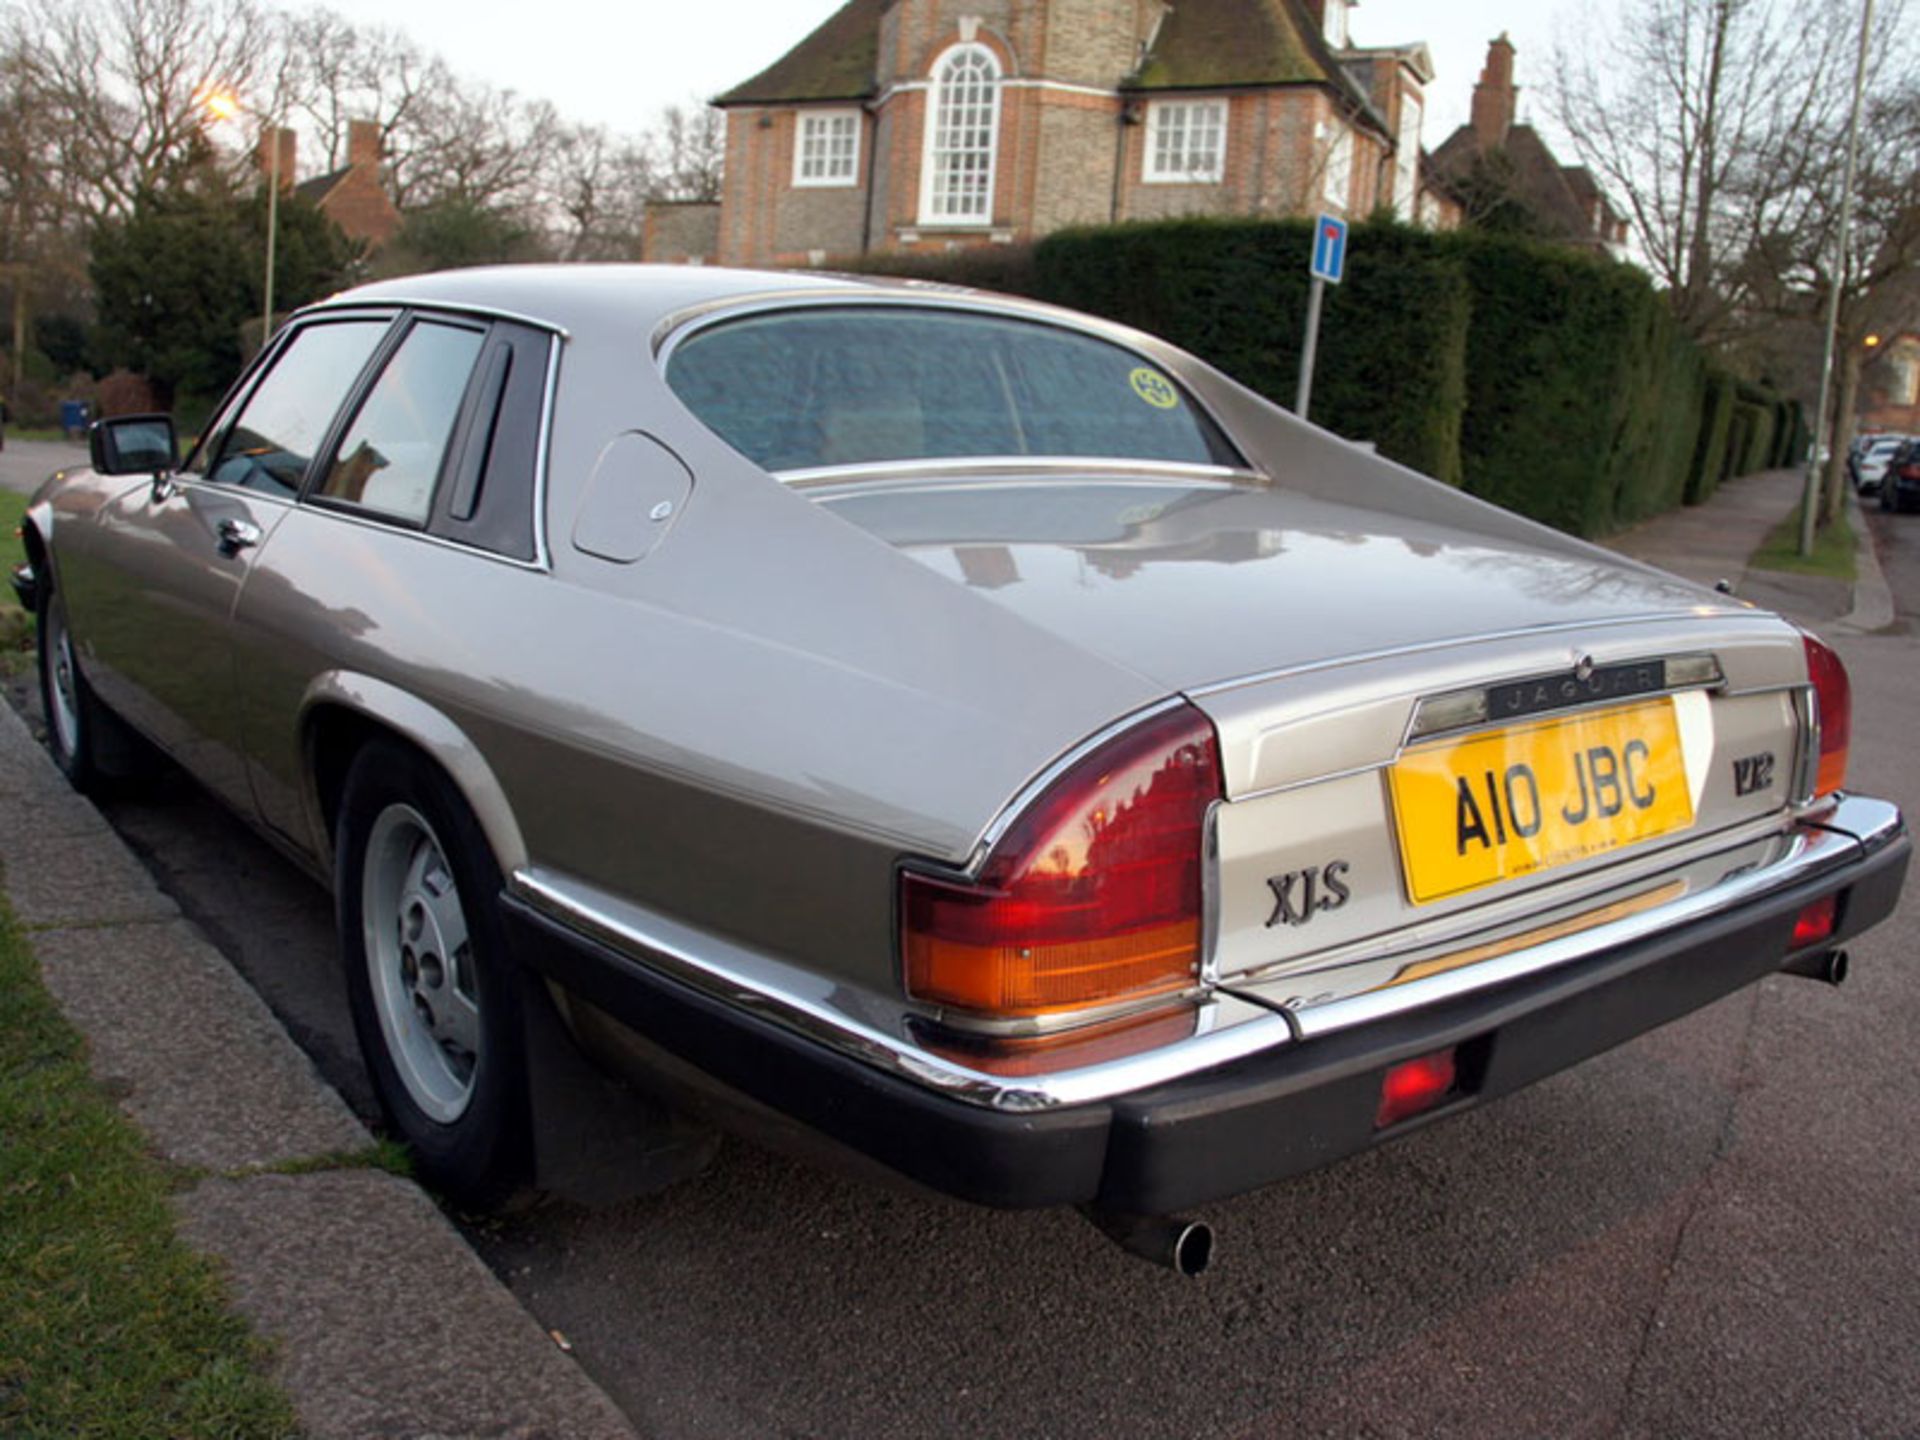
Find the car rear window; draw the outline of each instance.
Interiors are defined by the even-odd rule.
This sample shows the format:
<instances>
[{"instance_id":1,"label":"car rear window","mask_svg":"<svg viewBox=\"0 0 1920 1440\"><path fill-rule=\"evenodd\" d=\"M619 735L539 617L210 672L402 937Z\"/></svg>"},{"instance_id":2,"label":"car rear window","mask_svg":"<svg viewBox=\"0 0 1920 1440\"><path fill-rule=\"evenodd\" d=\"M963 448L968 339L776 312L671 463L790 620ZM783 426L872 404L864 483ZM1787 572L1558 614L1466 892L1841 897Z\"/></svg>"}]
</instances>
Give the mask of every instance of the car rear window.
<instances>
[{"instance_id":1,"label":"car rear window","mask_svg":"<svg viewBox=\"0 0 1920 1440\"><path fill-rule=\"evenodd\" d=\"M1144 357L1102 340L1039 323L958 311L863 306L784 311L723 323L689 337L670 357L666 379L682 401L729 444L769 471L785 471L879 462L972 457L1084 457L1233 465L1243 463L1224 437L1173 380Z\"/></svg>"}]
</instances>

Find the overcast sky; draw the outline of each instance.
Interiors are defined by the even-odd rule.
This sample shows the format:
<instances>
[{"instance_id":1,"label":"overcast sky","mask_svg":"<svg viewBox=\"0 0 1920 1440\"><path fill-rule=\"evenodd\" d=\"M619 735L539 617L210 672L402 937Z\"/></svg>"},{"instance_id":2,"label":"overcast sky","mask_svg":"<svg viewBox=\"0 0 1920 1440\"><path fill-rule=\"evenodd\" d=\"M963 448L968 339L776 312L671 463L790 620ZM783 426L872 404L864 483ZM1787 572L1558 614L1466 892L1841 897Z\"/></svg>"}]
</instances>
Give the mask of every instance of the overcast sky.
<instances>
[{"instance_id":1,"label":"overcast sky","mask_svg":"<svg viewBox=\"0 0 1920 1440\"><path fill-rule=\"evenodd\" d=\"M397 25L463 73L554 102L568 119L601 123L616 131L639 132L667 104L711 97L765 67L833 12L840 0L651 0L617 8L598 0L550 0L509 11L516 19L495 22L469 0L325 0L328 6L364 23ZM1569 25L1580 10L1613 10L1613 0L1370 0L1361 0L1353 14L1354 41L1365 46L1426 41L1439 71L1429 91L1426 143L1434 147L1466 118L1469 97L1491 39L1506 30L1517 46L1523 117L1543 118L1532 99L1546 78L1557 23Z\"/></svg>"}]
</instances>

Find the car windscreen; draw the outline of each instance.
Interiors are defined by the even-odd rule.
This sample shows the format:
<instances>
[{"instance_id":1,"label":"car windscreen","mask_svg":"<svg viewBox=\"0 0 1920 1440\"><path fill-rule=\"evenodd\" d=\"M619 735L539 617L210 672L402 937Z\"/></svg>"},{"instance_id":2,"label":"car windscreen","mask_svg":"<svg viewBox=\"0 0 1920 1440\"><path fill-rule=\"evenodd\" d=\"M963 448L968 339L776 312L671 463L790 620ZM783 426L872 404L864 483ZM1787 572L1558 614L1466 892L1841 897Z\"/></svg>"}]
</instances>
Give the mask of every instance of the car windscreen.
<instances>
[{"instance_id":1,"label":"car windscreen","mask_svg":"<svg viewBox=\"0 0 1920 1440\"><path fill-rule=\"evenodd\" d=\"M880 462L1014 456L1104 458L1236 466L1244 463L1215 425L1171 378L1145 358L1112 343L1046 324L955 310L869 305L777 311L717 324L688 337L669 358L667 380L674 392L711 429L761 467L776 472Z\"/></svg>"}]
</instances>

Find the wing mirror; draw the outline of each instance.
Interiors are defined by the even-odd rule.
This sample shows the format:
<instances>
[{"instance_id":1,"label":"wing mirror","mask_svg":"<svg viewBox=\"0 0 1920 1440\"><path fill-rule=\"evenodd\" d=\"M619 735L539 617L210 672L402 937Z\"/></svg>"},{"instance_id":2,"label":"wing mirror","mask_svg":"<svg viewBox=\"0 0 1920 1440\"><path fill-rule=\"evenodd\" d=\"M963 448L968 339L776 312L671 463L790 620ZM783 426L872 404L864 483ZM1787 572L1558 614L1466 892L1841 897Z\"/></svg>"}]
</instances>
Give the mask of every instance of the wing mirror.
<instances>
[{"instance_id":1,"label":"wing mirror","mask_svg":"<svg viewBox=\"0 0 1920 1440\"><path fill-rule=\"evenodd\" d=\"M177 470L179 463L178 442L171 417L163 414L117 416L96 421L88 428L92 469L103 475L151 475L158 479Z\"/></svg>"}]
</instances>

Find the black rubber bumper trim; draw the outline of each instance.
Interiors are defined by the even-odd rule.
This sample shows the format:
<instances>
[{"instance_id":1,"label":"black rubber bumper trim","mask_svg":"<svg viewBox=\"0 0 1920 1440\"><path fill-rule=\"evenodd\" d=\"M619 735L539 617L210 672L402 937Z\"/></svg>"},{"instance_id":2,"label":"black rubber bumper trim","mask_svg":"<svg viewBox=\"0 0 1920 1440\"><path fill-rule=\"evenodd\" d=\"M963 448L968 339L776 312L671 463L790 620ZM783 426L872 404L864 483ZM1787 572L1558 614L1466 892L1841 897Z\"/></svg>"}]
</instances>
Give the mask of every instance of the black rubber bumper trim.
<instances>
[{"instance_id":1,"label":"black rubber bumper trim","mask_svg":"<svg viewBox=\"0 0 1920 1440\"><path fill-rule=\"evenodd\" d=\"M502 902L517 954L541 972L720 1081L925 1185L964 1200L1010 1209L1084 1203L1097 1193L1111 1109L1103 1104L1040 1112L1003 1112L947 1097L843 1054L653 970L507 896Z\"/></svg>"},{"instance_id":2,"label":"black rubber bumper trim","mask_svg":"<svg viewBox=\"0 0 1920 1440\"><path fill-rule=\"evenodd\" d=\"M952 1098L863 1063L640 964L507 896L502 900L520 954L547 975L719 1080L932 1188L978 1203L1008 1207L1093 1203L1116 1210L1159 1215L1246 1191L1330 1163L1439 1117L1523 1087L1712 1002L1779 969L1787 958L1794 919L1810 900L1840 891L1839 928L1820 948L1832 948L1884 918L1895 905L1912 846L1904 834L1869 857L1723 916L1709 918L1529 979L1267 1053L1104 1103L1031 1113L1001 1112ZM1461 1045L1463 1092L1424 1117L1379 1131L1374 1124L1383 1074L1402 1059Z\"/></svg>"},{"instance_id":3,"label":"black rubber bumper trim","mask_svg":"<svg viewBox=\"0 0 1920 1440\"><path fill-rule=\"evenodd\" d=\"M1168 1213L1307 1171L1403 1134L1428 1121L1519 1089L1692 1012L1778 970L1788 958L1794 920L1808 902L1835 891L1842 895L1837 931L1816 949L1833 948L1888 916L1897 900L1912 846L1905 834L1860 862L1777 893L1731 914L1712 917L1532 978L1324 1037L1117 1100L1100 1204L1143 1213ZM1455 1045L1461 1046L1462 1094L1422 1118L1378 1131L1375 1122L1385 1071L1396 1063Z\"/></svg>"}]
</instances>

